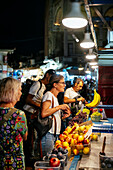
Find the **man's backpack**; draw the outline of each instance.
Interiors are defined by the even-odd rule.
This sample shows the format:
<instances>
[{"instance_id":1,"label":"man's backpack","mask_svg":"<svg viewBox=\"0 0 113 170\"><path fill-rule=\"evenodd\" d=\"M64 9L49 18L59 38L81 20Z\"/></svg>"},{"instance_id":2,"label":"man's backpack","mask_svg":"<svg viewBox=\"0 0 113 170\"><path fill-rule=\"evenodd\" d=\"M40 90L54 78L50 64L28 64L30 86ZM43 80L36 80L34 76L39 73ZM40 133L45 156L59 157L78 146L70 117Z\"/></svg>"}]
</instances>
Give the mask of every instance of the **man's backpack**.
<instances>
[{"instance_id":1,"label":"man's backpack","mask_svg":"<svg viewBox=\"0 0 113 170\"><path fill-rule=\"evenodd\" d=\"M30 81L32 82L29 84L23 84L22 87L22 94L19 101L16 103L15 107L18 109L23 110L23 106L26 104L26 100L29 93L30 87L33 85L34 81ZM39 80L38 80L40 83L40 87L37 93L39 92L42 86L42 82Z\"/></svg>"}]
</instances>

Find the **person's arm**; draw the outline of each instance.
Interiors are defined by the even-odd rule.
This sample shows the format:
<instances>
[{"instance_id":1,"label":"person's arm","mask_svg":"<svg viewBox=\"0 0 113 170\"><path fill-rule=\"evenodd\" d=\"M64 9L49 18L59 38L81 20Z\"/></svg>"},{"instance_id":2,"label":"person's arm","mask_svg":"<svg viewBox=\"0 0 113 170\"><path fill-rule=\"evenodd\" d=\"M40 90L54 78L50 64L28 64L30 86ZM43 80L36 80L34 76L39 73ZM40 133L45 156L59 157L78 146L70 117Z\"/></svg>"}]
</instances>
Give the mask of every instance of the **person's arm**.
<instances>
[{"instance_id":1,"label":"person's arm","mask_svg":"<svg viewBox=\"0 0 113 170\"><path fill-rule=\"evenodd\" d=\"M27 130L26 132L23 136L23 140L27 140L28 132Z\"/></svg>"},{"instance_id":2,"label":"person's arm","mask_svg":"<svg viewBox=\"0 0 113 170\"><path fill-rule=\"evenodd\" d=\"M64 96L64 103L72 103L76 102L76 99L75 98L71 99L69 99L69 98Z\"/></svg>"},{"instance_id":3,"label":"person's arm","mask_svg":"<svg viewBox=\"0 0 113 170\"><path fill-rule=\"evenodd\" d=\"M51 104L51 102L52 101L48 100L42 103L42 109L41 114L42 118L46 117L51 115L59 110L63 110L69 115L71 112L69 106L66 104L59 105L55 107L51 108L49 108Z\"/></svg>"},{"instance_id":4,"label":"person's arm","mask_svg":"<svg viewBox=\"0 0 113 170\"><path fill-rule=\"evenodd\" d=\"M34 101L33 100L34 95L30 94L28 94L26 101L26 103L34 107L40 107L40 104Z\"/></svg>"}]
</instances>

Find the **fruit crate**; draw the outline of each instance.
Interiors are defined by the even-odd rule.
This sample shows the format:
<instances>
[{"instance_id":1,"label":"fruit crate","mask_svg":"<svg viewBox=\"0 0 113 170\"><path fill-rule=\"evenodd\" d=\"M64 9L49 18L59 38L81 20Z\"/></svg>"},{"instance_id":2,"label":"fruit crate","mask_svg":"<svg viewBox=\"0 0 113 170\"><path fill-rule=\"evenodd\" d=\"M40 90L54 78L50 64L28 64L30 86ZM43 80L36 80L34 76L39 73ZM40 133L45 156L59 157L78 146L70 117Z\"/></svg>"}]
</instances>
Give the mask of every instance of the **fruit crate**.
<instances>
[{"instance_id":1,"label":"fruit crate","mask_svg":"<svg viewBox=\"0 0 113 170\"><path fill-rule=\"evenodd\" d=\"M61 164L60 170L64 170L66 163L66 157L65 155L63 159L58 159L60 160L60 164ZM48 160L46 156L43 157L43 159L44 161L49 163L49 162L51 155L50 153L48 156Z\"/></svg>"},{"instance_id":2,"label":"fruit crate","mask_svg":"<svg viewBox=\"0 0 113 170\"><path fill-rule=\"evenodd\" d=\"M106 170L110 169L108 170L113 170L113 153L112 153L108 152L110 153L105 153L105 155L103 155L99 154L99 161L100 169L102 170Z\"/></svg>"},{"instance_id":3,"label":"fruit crate","mask_svg":"<svg viewBox=\"0 0 113 170\"><path fill-rule=\"evenodd\" d=\"M38 161L36 162L35 162L34 166L35 170L40 170L41 169L46 170L50 169L55 170L60 170L61 164L57 167L50 167L49 162L42 161Z\"/></svg>"}]
</instances>

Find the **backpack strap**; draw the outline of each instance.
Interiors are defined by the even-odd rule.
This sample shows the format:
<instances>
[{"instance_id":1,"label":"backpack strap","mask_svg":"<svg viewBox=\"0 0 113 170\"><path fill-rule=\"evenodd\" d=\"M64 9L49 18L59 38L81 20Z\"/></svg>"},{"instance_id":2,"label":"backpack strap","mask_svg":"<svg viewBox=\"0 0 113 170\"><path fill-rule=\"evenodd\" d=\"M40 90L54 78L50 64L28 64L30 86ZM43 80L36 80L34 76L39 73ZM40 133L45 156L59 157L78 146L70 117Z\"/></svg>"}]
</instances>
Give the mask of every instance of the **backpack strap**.
<instances>
[{"instance_id":1,"label":"backpack strap","mask_svg":"<svg viewBox=\"0 0 113 170\"><path fill-rule=\"evenodd\" d=\"M15 108L10 108L7 114L3 116L3 120L0 122L0 126L1 126L7 121L8 121L11 116L17 109Z\"/></svg>"},{"instance_id":2,"label":"backpack strap","mask_svg":"<svg viewBox=\"0 0 113 170\"><path fill-rule=\"evenodd\" d=\"M42 88L42 84L41 79L37 80L40 82L40 87L37 92L38 94L41 88Z\"/></svg>"}]
</instances>

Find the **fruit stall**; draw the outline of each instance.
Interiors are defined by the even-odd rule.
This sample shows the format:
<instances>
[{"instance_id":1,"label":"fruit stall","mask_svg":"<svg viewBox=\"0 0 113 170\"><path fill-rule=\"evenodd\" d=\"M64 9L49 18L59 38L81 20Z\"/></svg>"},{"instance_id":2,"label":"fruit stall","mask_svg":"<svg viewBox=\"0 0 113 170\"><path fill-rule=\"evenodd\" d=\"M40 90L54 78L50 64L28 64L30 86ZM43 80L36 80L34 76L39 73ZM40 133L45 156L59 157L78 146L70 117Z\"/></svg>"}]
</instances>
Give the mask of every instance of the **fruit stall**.
<instances>
[{"instance_id":1,"label":"fruit stall","mask_svg":"<svg viewBox=\"0 0 113 170\"><path fill-rule=\"evenodd\" d=\"M39 161L35 162L35 170L43 169L44 170L50 170L48 169L55 170L86 170L98 169L102 168L113 169L113 149L112 145L113 141L113 120L112 118L104 120L103 121L102 117L99 112L94 112L93 116L89 116L90 112L88 109L84 108L81 114L80 110L75 117L71 120L70 120L68 125L64 131L59 135L59 139L55 142L55 144L54 148L51 153L47 154L43 159L43 161ZM106 137L106 141L104 141L105 136ZM103 146L103 140L104 142L104 149ZM82 114L82 118L81 120L81 116Z\"/></svg>"},{"instance_id":2,"label":"fruit stall","mask_svg":"<svg viewBox=\"0 0 113 170\"><path fill-rule=\"evenodd\" d=\"M68 121L68 124L63 132L59 135L59 139L55 142L54 149L44 157L43 156L43 161L39 161L35 162L35 170L84 170L103 169L101 170L109 169L113 169L113 149L112 145L113 141L113 120L112 118L108 119L104 119L102 113L101 114L100 109L104 108L104 106L100 107L98 105L100 102L100 96L95 90L94 93L94 100L90 103L86 105L88 106L78 111L78 112L75 116ZM93 110L90 114L91 110L87 109L90 108L93 107Z\"/></svg>"}]
</instances>

